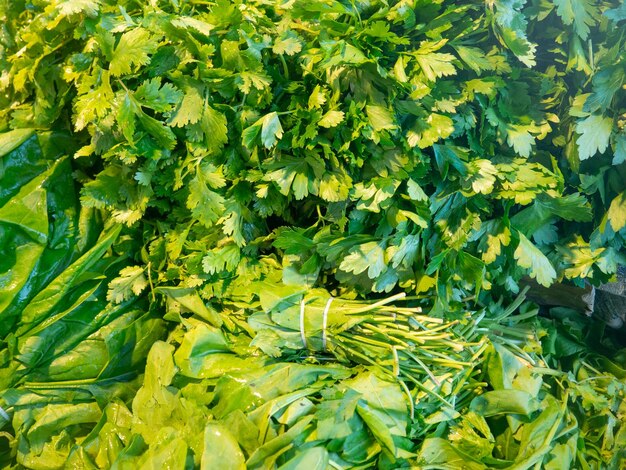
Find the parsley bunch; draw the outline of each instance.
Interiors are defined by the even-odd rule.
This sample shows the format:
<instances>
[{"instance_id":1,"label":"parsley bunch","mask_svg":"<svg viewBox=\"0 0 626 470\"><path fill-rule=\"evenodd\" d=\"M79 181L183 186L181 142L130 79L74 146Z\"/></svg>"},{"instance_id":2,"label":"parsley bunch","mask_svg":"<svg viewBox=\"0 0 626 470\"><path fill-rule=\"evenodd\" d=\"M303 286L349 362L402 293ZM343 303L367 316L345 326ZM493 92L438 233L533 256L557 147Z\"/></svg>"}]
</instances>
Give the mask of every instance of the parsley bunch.
<instances>
[{"instance_id":1,"label":"parsley bunch","mask_svg":"<svg viewBox=\"0 0 626 470\"><path fill-rule=\"evenodd\" d=\"M146 248L134 276L150 274L156 285L198 287L206 300L224 291L229 278L240 274L241 259L271 256L284 266L284 282L337 287L340 292L364 294L400 290L434 295L437 312L462 306L461 299L487 291L486 298L518 290L518 281L526 273L544 285L563 279L607 281L623 258L624 199L623 66L623 9L609 2L508 3L394 3L288 2L150 2L57 1L47 4L4 3L2 10L10 20L3 37L3 105L0 127L69 128L82 147L73 155L84 206L106 210L115 221L136 229ZM131 290L111 295L133 295Z\"/></svg>"}]
</instances>

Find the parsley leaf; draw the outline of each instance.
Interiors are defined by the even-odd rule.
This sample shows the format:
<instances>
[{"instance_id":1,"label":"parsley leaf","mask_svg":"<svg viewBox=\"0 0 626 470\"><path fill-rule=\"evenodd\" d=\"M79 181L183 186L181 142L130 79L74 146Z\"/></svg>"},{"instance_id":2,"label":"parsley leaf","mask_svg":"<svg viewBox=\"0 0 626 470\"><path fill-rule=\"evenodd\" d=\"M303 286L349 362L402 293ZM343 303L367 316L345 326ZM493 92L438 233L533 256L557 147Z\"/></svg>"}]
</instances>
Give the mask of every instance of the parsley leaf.
<instances>
[{"instance_id":1,"label":"parsley leaf","mask_svg":"<svg viewBox=\"0 0 626 470\"><path fill-rule=\"evenodd\" d=\"M609 139L613 128L613 119L594 114L578 122L576 126L576 132L581 135L577 138L578 150L580 159L584 160L593 156L599 152L604 153L608 147L609 143Z\"/></svg>"},{"instance_id":2,"label":"parsley leaf","mask_svg":"<svg viewBox=\"0 0 626 470\"><path fill-rule=\"evenodd\" d=\"M514 253L514 257L522 268L529 269L529 273L531 277L536 279L539 284L548 287L556 280L556 271L546 256L521 233L518 230L519 243Z\"/></svg>"}]
</instances>

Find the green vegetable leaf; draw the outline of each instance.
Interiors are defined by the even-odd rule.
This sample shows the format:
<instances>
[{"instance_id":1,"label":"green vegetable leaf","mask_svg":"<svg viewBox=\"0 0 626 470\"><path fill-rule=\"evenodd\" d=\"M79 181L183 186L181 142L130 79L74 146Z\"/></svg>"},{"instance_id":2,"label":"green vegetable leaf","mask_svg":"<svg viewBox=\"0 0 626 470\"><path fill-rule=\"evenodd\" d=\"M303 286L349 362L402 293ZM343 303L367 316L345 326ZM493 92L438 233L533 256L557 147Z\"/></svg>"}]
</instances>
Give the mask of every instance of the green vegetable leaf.
<instances>
[{"instance_id":1,"label":"green vegetable leaf","mask_svg":"<svg viewBox=\"0 0 626 470\"><path fill-rule=\"evenodd\" d=\"M342 261L339 268L347 272L351 272L355 274L359 274L366 271L369 278L374 279L378 277L386 268L385 261L385 253L379 242L369 242L361 245L358 245L350 250L349 254Z\"/></svg>"},{"instance_id":2,"label":"green vegetable leaf","mask_svg":"<svg viewBox=\"0 0 626 470\"><path fill-rule=\"evenodd\" d=\"M292 56L298 53L302 50L302 45L297 35L292 31L287 31L276 40L272 49L274 53L279 54L285 54L289 56Z\"/></svg>"},{"instance_id":3,"label":"green vegetable leaf","mask_svg":"<svg viewBox=\"0 0 626 470\"><path fill-rule=\"evenodd\" d=\"M520 240L517 248L514 253L514 257L518 262L520 266L530 270L530 276L536 279L538 283L548 288L556 280L556 271L546 256L535 246L519 231L517 233Z\"/></svg>"},{"instance_id":4,"label":"green vegetable leaf","mask_svg":"<svg viewBox=\"0 0 626 470\"><path fill-rule=\"evenodd\" d=\"M107 294L107 300L116 303L120 303L131 298L134 294L136 296L141 294L148 284L143 267L139 266L129 266L122 269L119 273L119 277L112 280L109 284L109 288Z\"/></svg>"},{"instance_id":5,"label":"green vegetable leaf","mask_svg":"<svg viewBox=\"0 0 626 470\"><path fill-rule=\"evenodd\" d=\"M59 14L65 16L71 16L76 14L83 13L90 17L96 16L100 8L100 2L97 0L63 0L56 3L56 9Z\"/></svg>"},{"instance_id":6,"label":"green vegetable leaf","mask_svg":"<svg viewBox=\"0 0 626 470\"><path fill-rule=\"evenodd\" d=\"M344 117L344 112L340 111L331 110L324 114L318 123L322 127L328 128L335 127L343 121Z\"/></svg>"},{"instance_id":7,"label":"green vegetable leaf","mask_svg":"<svg viewBox=\"0 0 626 470\"><path fill-rule=\"evenodd\" d=\"M182 127L188 124L195 124L201 119L204 108L204 100L199 90L195 87L189 87L185 89L184 96L170 122L171 125L175 127Z\"/></svg>"},{"instance_id":8,"label":"green vegetable leaf","mask_svg":"<svg viewBox=\"0 0 626 470\"><path fill-rule=\"evenodd\" d=\"M218 467L225 470L245 470L246 468L244 455L238 444L236 439L225 425L217 423L208 423L205 428L204 437L204 451L202 455L201 470L210 470Z\"/></svg>"},{"instance_id":9,"label":"green vegetable leaf","mask_svg":"<svg viewBox=\"0 0 626 470\"><path fill-rule=\"evenodd\" d=\"M507 128L507 141L520 156L526 157L530 156L532 147L535 143L535 138L530 133L527 126L512 125Z\"/></svg>"},{"instance_id":10,"label":"green vegetable leaf","mask_svg":"<svg viewBox=\"0 0 626 470\"><path fill-rule=\"evenodd\" d=\"M366 110L367 116L370 124L375 131L390 130L397 128L393 115L388 108L382 106L376 105L367 105Z\"/></svg>"},{"instance_id":11,"label":"green vegetable leaf","mask_svg":"<svg viewBox=\"0 0 626 470\"><path fill-rule=\"evenodd\" d=\"M626 226L626 191L617 195L613 200L610 205L607 215L609 221L612 229L617 232Z\"/></svg>"},{"instance_id":12,"label":"green vegetable leaf","mask_svg":"<svg viewBox=\"0 0 626 470\"><path fill-rule=\"evenodd\" d=\"M598 152L604 153L608 147L609 143L609 139L613 128L613 119L594 114L578 122L576 126L576 132L580 135L576 141L578 147L579 159L584 160L593 156Z\"/></svg>"},{"instance_id":13,"label":"green vegetable leaf","mask_svg":"<svg viewBox=\"0 0 626 470\"><path fill-rule=\"evenodd\" d=\"M555 4L557 7L557 13L562 19L564 24L569 25L574 24L574 29L579 36L584 40L586 40L590 31L589 27L595 24L593 17L597 15L595 6L590 0L555 0Z\"/></svg>"},{"instance_id":14,"label":"green vegetable leaf","mask_svg":"<svg viewBox=\"0 0 626 470\"><path fill-rule=\"evenodd\" d=\"M159 42L145 29L138 27L130 31L123 33L112 55L109 70L113 76L118 76L128 74L140 66L145 65L150 61L150 55L155 53Z\"/></svg>"},{"instance_id":15,"label":"green vegetable leaf","mask_svg":"<svg viewBox=\"0 0 626 470\"><path fill-rule=\"evenodd\" d=\"M452 63L455 58L452 54L435 52L445 45L446 40L434 42L425 41L421 43L420 48L413 54L424 75L429 81L434 82L439 78L456 74L456 69Z\"/></svg>"}]
</instances>

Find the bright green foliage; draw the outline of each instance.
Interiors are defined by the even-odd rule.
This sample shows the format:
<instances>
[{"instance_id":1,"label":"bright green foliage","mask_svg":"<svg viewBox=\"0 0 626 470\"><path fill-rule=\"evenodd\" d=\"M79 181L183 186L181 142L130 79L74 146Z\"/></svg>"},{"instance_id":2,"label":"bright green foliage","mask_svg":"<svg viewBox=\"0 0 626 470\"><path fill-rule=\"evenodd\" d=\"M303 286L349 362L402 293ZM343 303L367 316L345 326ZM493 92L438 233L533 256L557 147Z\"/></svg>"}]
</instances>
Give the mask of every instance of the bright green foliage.
<instances>
[{"instance_id":1,"label":"bright green foliage","mask_svg":"<svg viewBox=\"0 0 626 470\"><path fill-rule=\"evenodd\" d=\"M18 19L19 7L3 7L22 34L5 47L2 58L7 67L2 127L57 127L69 113L82 146L75 156L85 167L81 200L84 206L108 209L116 221L138 229L149 218L160 222L144 233L156 285L183 283L218 292L225 276L235 274L241 256L273 256L288 272L308 278L307 283L336 279L344 291L361 294L418 289L419 280L435 274L440 283L456 283L458 268L473 278L484 277L486 290L507 291L523 271L514 269L513 277L500 268L505 259L517 259L545 284L573 274L555 260L554 271L541 269L518 243L508 243L509 232L535 236L535 246L544 255L563 253L574 232L596 247L610 244L597 229L609 202L624 189L617 182L626 153L620 116L625 70L618 32L623 20L615 4L601 6L586 0L566 0L537 5L522 1L481 4L432 3L428 8L407 3L348 6L338 2L310 4L298 1L282 5L238 3L202 4L155 2L145 6L88 2L56 5L54 18L47 11L30 10ZM274 241L281 226L303 229L311 243L306 252L286 256ZM572 213L586 207L589 200L595 210L589 224L571 232ZM417 245L396 264L393 260L406 237L416 237ZM553 201L565 201L577 194L571 210L544 204L544 193ZM537 62L538 44L560 44L542 52L542 62ZM50 29L57 34L45 45L37 39ZM449 291L436 290L444 305L453 300ZM469 259L482 259L491 269Z\"/></svg>"},{"instance_id":2,"label":"bright green foliage","mask_svg":"<svg viewBox=\"0 0 626 470\"><path fill-rule=\"evenodd\" d=\"M617 0L492 0L480 2L414 0L354 2L334 0L252 1L75 1L29 2L0 0L0 128L0 345L8 376L39 356L60 358L53 371L89 380L89 392L76 392L79 404L60 409L51 397L14 415L13 430L23 430L12 447L0 440L0 457L27 466L107 467L211 467L219 450L231 467L272 468L379 466L464 464L471 468L616 468L625 431L616 424L624 413L604 382L585 383L590 364L572 366L572 357L586 348L580 335L547 333L546 344L508 341L513 359L495 346L490 351L505 362L503 376L466 377L474 388L458 389L444 379L409 384L413 406L434 393L465 397L460 408L407 413L397 379L373 379L372 363L394 368L388 349L359 369L320 366L328 360L364 364L360 350L341 358L319 349L309 353L291 346L301 339L298 327L252 329L247 317L270 312L304 290L323 288L338 299L378 298L382 293L406 293L433 318L462 320L468 310L479 316L518 292L525 275L546 286L556 281L605 283L624 262L625 135L626 9ZM144 380L130 386L127 377L103 393L99 378L119 377L103 365L123 350L133 377L147 356L146 343L163 338L159 316L170 322L168 342L154 345ZM392 396L395 424L365 395L366 383ZM80 327L52 353L49 339L104 316L92 331ZM512 381L536 364L536 390L525 390ZM288 376L305 377L291 388L271 391ZM65 186L71 195L61 210L52 210ZM269 283L268 295L256 300L261 283ZM96 360L84 365L83 347ZM123 310L137 301L143 310ZM59 184L44 183L61 173ZM34 391L24 401L38 403Z\"/></svg>"},{"instance_id":3,"label":"bright green foliage","mask_svg":"<svg viewBox=\"0 0 626 470\"><path fill-rule=\"evenodd\" d=\"M604 153L608 146L613 124L611 118L604 118L598 115L592 115L577 123L576 130L581 136L576 140L579 147L579 156L581 160L594 156L597 152Z\"/></svg>"},{"instance_id":4,"label":"bright green foliage","mask_svg":"<svg viewBox=\"0 0 626 470\"><path fill-rule=\"evenodd\" d=\"M521 267L529 269L531 277L536 279L539 284L549 287L554 281L556 277L556 271L546 256L536 247L520 232L518 232L519 240L519 244L514 254L515 258Z\"/></svg>"}]
</instances>

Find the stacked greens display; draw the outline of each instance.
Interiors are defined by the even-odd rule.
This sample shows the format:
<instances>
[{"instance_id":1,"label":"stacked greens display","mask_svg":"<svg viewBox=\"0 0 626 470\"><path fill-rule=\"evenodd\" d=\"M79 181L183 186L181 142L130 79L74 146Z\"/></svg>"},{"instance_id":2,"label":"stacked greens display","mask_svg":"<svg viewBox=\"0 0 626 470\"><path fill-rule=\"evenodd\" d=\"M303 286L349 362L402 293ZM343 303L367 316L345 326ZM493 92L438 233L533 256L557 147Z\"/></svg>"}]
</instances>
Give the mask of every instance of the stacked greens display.
<instances>
[{"instance_id":1,"label":"stacked greens display","mask_svg":"<svg viewBox=\"0 0 626 470\"><path fill-rule=\"evenodd\" d=\"M0 463L10 468L489 468L620 468L626 458L626 360L600 324L561 307L545 318L524 301L519 282L527 275L546 287L559 280L579 285L609 281L626 258L626 6L616 0L589 0L452 2L447 0L355 1L317 0L256 1L0 0L0 157Z\"/></svg>"}]
</instances>

